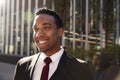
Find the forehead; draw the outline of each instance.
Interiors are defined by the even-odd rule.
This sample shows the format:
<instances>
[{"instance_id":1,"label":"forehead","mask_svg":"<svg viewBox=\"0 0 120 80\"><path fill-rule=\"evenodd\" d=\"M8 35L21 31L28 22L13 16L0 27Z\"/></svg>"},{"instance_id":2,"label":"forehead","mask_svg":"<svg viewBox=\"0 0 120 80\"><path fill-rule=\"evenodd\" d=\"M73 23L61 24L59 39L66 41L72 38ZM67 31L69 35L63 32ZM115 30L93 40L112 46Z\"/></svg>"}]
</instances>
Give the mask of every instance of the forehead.
<instances>
[{"instance_id":1,"label":"forehead","mask_svg":"<svg viewBox=\"0 0 120 80\"><path fill-rule=\"evenodd\" d=\"M40 22L38 23L46 21L52 22L55 22L55 18L51 15L47 14L40 14L36 16L35 15L34 24L37 22L37 23Z\"/></svg>"}]
</instances>

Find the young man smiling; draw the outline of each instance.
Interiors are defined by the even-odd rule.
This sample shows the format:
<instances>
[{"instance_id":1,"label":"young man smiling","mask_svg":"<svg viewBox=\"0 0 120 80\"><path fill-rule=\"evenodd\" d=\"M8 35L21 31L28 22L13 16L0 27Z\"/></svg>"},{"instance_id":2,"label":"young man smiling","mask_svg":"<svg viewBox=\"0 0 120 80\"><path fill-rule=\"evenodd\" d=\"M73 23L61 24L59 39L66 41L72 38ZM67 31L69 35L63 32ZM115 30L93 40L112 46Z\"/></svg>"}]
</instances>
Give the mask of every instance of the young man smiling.
<instances>
[{"instance_id":1,"label":"young man smiling","mask_svg":"<svg viewBox=\"0 0 120 80\"><path fill-rule=\"evenodd\" d=\"M93 78L91 74L89 64L86 62L79 59L77 59L67 54L67 53L61 46L61 41L62 35L64 31L63 27L63 23L61 17L56 12L49 9L44 8L40 8L36 13L36 14L33 25L33 29L34 35L33 33L34 40L40 52L37 54L28 57L22 58L24 59L19 60L16 66L14 77L14 80L94 80L91 78ZM47 68L48 71L46 72L47 74L47 77L44 77L46 79L43 79L43 76L45 76L46 74L43 74L44 69L45 68L43 67L47 65L48 65ZM45 57L50 58L49 63L49 64L46 64L43 60L47 58Z\"/></svg>"}]
</instances>

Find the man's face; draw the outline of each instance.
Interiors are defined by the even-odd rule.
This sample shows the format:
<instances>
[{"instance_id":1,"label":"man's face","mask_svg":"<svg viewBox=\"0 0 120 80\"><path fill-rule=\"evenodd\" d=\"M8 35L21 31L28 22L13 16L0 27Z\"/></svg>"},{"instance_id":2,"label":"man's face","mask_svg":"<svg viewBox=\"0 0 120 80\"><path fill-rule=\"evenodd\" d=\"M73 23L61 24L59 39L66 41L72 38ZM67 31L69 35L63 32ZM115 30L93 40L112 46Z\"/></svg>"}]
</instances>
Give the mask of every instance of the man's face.
<instances>
[{"instance_id":1,"label":"man's face","mask_svg":"<svg viewBox=\"0 0 120 80\"><path fill-rule=\"evenodd\" d=\"M36 43L40 51L45 53L45 54L49 56L53 54L59 50L60 50L60 37L61 37L63 33L63 29L61 28L57 29L57 27L54 17L47 14L41 14L37 16L36 16L34 20L33 27L34 34L33 36Z\"/></svg>"}]
</instances>

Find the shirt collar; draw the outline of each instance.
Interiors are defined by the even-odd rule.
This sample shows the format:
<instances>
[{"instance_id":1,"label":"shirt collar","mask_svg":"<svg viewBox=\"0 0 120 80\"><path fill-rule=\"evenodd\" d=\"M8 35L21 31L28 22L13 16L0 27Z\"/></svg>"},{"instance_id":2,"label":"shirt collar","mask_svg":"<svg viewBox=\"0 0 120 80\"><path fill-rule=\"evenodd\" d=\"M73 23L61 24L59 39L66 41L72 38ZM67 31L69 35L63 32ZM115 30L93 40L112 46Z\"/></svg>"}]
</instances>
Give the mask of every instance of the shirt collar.
<instances>
[{"instance_id":1,"label":"shirt collar","mask_svg":"<svg viewBox=\"0 0 120 80\"><path fill-rule=\"evenodd\" d=\"M52 60L52 62L55 62L58 58L59 60L62 55L64 51L63 47L61 47L61 49L57 52L51 56L50 57ZM44 60L47 56L46 57L45 53L41 52L40 57L42 60L43 62Z\"/></svg>"},{"instance_id":2,"label":"shirt collar","mask_svg":"<svg viewBox=\"0 0 120 80\"><path fill-rule=\"evenodd\" d=\"M64 49L62 47L60 50L51 56L49 57L53 60L51 61L54 62L59 59L60 59L63 53Z\"/></svg>"}]
</instances>

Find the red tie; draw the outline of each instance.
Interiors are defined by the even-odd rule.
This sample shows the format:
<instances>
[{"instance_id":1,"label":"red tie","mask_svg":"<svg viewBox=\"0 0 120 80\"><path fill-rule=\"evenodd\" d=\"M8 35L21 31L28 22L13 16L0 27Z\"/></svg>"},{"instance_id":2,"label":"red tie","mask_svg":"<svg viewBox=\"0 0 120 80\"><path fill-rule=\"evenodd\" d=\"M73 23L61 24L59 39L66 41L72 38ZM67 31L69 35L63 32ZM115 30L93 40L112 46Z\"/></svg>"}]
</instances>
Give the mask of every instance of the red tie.
<instances>
[{"instance_id":1,"label":"red tie","mask_svg":"<svg viewBox=\"0 0 120 80\"><path fill-rule=\"evenodd\" d=\"M41 79L39 80L48 80L49 67L50 62L52 62L52 60L48 57L47 56L44 60L45 64L46 64L43 68L41 76Z\"/></svg>"}]
</instances>

